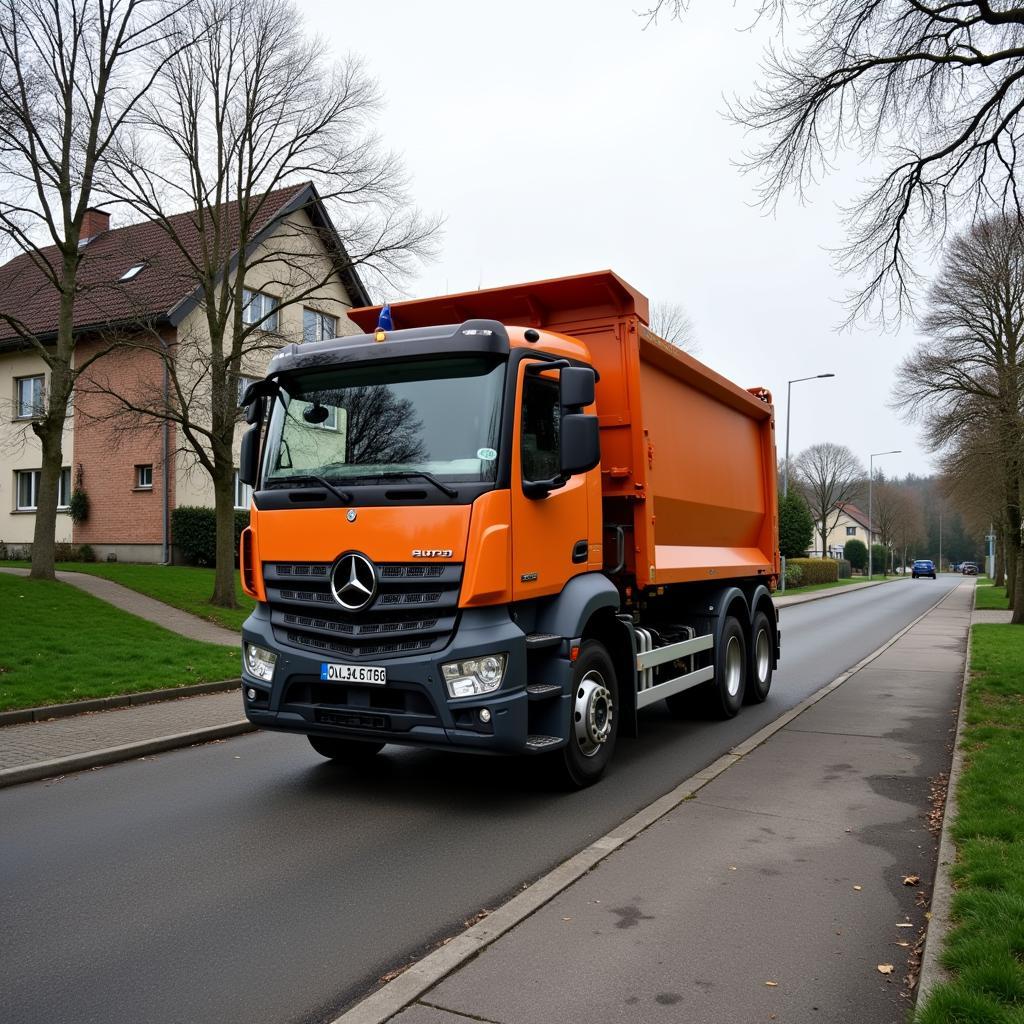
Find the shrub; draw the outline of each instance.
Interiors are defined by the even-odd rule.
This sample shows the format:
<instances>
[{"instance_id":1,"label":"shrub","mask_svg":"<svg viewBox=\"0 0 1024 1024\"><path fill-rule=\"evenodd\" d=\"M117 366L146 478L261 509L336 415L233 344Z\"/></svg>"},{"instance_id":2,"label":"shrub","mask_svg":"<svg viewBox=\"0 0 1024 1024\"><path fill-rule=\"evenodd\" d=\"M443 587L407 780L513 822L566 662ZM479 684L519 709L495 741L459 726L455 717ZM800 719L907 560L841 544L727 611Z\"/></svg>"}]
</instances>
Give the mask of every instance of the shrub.
<instances>
[{"instance_id":1,"label":"shrub","mask_svg":"<svg viewBox=\"0 0 1024 1024\"><path fill-rule=\"evenodd\" d=\"M785 575L786 586L791 588L800 586L803 578L803 571L800 565L787 560Z\"/></svg>"},{"instance_id":2,"label":"shrub","mask_svg":"<svg viewBox=\"0 0 1024 1024\"><path fill-rule=\"evenodd\" d=\"M75 546L68 542L56 542L54 548L54 558L56 562L67 562L76 561L78 552Z\"/></svg>"},{"instance_id":3,"label":"shrub","mask_svg":"<svg viewBox=\"0 0 1024 1024\"><path fill-rule=\"evenodd\" d=\"M75 488L72 493L69 503L68 509L70 518L75 525L79 525L83 523L88 519L90 510L90 502L87 492L80 488Z\"/></svg>"},{"instance_id":4,"label":"shrub","mask_svg":"<svg viewBox=\"0 0 1024 1024\"><path fill-rule=\"evenodd\" d=\"M810 545L814 528L813 519L804 500L800 494L794 491L779 500L779 545L781 555L789 559L802 557Z\"/></svg>"},{"instance_id":5,"label":"shrub","mask_svg":"<svg viewBox=\"0 0 1024 1024\"><path fill-rule=\"evenodd\" d=\"M838 572L838 578L841 580L850 578L852 574L852 567L850 562L845 559L837 560Z\"/></svg>"},{"instance_id":6,"label":"shrub","mask_svg":"<svg viewBox=\"0 0 1024 1024\"><path fill-rule=\"evenodd\" d=\"M215 510L211 508L190 506L183 506L172 510L172 529L174 543L182 557L190 564L205 566L214 566L216 559L216 519ZM234 549L237 556L241 532L249 524L249 511L235 511Z\"/></svg>"},{"instance_id":7,"label":"shrub","mask_svg":"<svg viewBox=\"0 0 1024 1024\"><path fill-rule=\"evenodd\" d=\"M838 574L839 562L833 559L799 558L787 560L787 566L799 566L802 572L802 585L811 585L823 583L836 582L839 578Z\"/></svg>"},{"instance_id":8,"label":"shrub","mask_svg":"<svg viewBox=\"0 0 1024 1024\"><path fill-rule=\"evenodd\" d=\"M90 544L82 544L78 550L78 560L84 563L91 563L96 562L96 555L94 550Z\"/></svg>"},{"instance_id":9,"label":"shrub","mask_svg":"<svg viewBox=\"0 0 1024 1024\"><path fill-rule=\"evenodd\" d=\"M862 541L855 539L846 542L843 553L845 558L855 570L862 572L866 570L868 562L868 552L866 544Z\"/></svg>"},{"instance_id":10,"label":"shrub","mask_svg":"<svg viewBox=\"0 0 1024 1024\"><path fill-rule=\"evenodd\" d=\"M881 544L876 543L872 547L872 569L873 573L877 573L888 574L891 555L889 548Z\"/></svg>"}]
</instances>

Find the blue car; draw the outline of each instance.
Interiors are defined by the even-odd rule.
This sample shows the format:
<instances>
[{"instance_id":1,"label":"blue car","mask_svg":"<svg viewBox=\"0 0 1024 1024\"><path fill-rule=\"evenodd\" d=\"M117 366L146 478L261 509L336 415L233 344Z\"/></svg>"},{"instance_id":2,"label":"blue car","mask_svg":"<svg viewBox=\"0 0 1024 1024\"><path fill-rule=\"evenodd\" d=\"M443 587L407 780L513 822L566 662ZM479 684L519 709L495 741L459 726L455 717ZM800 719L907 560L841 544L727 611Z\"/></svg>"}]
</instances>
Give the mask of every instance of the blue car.
<instances>
[{"instance_id":1,"label":"blue car","mask_svg":"<svg viewBox=\"0 0 1024 1024\"><path fill-rule=\"evenodd\" d=\"M912 577L914 579L927 576L936 580L936 573L933 561L923 559L914 561L912 567Z\"/></svg>"}]
</instances>

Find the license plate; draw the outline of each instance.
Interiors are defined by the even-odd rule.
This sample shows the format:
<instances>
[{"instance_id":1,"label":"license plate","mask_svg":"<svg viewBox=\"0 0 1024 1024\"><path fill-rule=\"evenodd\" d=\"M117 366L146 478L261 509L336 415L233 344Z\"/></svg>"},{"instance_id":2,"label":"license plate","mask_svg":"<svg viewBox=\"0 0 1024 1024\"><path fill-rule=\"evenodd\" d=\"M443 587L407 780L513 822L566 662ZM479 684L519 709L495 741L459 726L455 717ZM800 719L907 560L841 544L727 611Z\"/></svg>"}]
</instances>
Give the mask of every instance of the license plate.
<instances>
[{"instance_id":1,"label":"license plate","mask_svg":"<svg viewBox=\"0 0 1024 1024\"><path fill-rule=\"evenodd\" d=\"M321 663L321 680L331 682L354 683L378 685L385 685L387 680L385 667L343 664L339 663Z\"/></svg>"}]
</instances>

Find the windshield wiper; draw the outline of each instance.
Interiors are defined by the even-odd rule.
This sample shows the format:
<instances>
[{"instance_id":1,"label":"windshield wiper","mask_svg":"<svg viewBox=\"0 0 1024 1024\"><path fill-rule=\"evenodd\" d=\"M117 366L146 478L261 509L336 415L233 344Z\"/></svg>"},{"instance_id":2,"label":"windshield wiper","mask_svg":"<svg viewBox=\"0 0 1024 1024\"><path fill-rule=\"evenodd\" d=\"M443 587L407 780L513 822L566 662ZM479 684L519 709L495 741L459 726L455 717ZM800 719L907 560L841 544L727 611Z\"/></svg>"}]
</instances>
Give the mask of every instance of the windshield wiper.
<instances>
[{"instance_id":1,"label":"windshield wiper","mask_svg":"<svg viewBox=\"0 0 1024 1024\"><path fill-rule=\"evenodd\" d=\"M415 478L425 479L436 487L449 497L454 498L458 497L459 492L455 489L448 486L428 472L418 471L392 471L394 472L373 473L356 479L397 480Z\"/></svg>"},{"instance_id":2,"label":"windshield wiper","mask_svg":"<svg viewBox=\"0 0 1024 1024\"><path fill-rule=\"evenodd\" d=\"M271 479L268 483L276 487L278 485L289 486L297 484L313 482L326 488L343 503L349 503L352 497L350 493L339 489L324 477L312 474L305 474Z\"/></svg>"}]
</instances>

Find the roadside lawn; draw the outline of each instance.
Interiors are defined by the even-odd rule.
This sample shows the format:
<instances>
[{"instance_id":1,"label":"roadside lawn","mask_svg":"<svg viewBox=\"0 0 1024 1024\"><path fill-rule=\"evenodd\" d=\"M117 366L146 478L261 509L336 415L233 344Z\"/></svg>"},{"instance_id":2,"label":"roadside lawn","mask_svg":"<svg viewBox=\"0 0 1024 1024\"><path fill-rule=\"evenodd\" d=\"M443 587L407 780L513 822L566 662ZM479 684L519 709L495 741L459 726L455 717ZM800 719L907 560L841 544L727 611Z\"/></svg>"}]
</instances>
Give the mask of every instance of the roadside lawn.
<instances>
[{"instance_id":1,"label":"roadside lawn","mask_svg":"<svg viewBox=\"0 0 1024 1024\"><path fill-rule=\"evenodd\" d=\"M1024 1021L1024 757L1021 752L1024 726L1024 627L981 623L972 627L971 670L962 743L965 759L957 793L958 811L952 834L958 850L952 876L955 889L951 912L955 927L947 937L940 960L951 973L951 981L937 986L915 1016L916 1024L1019 1024Z\"/></svg>"},{"instance_id":2,"label":"roadside lawn","mask_svg":"<svg viewBox=\"0 0 1024 1024\"><path fill-rule=\"evenodd\" d=\"M776 592L779 597L807 593L849 585L868 582L899 579L903 577L889 575L884 577L880 574L876 574L869 579L867 576L858 576L831 582L795 587L787 586L784 594L780 591Z\"/></svg>"},{"instance_id":3,"label":"roadside lawn","mask_svg":"<svg viewBox=\"0 0 1024 1024\"><path fill-rule=\"evenodd\" d=\"M242 623L254 607L255 601L243 593L237 572L235 578L236 598L241 606L237 609L221 609L208 604L213 588L213 569L179 566L165 566L148 564L63 562L56 565L58 569L100 576L229 629L240 631ZM25 561L8 561L0 564L25 567L30 564Z\"/></svg>"},{"instance_id":4,"label":"roadside lawn","mask_svg":"<svg viewBox=\"0 0 1024 1024\"><path fill-rule=\"evenodd\" d=\"M237 649L191 641L118 609L67 584L0 574L0 606L3 610L3 641L0 645L0 711L232 678L240 674L240 657Z\"/></svg>"},{"instance_id":5,"label":"roadside lawn","mask_svg":"<svg viewBox=\"0 0 1024 1024\"><path fill-rule=\"evenodd\" d=\"M993 586L991 579L985 578L978 581L976 588L975 607L980 610L1006 610L1008 606L1007 588Z\"/></svg>"}]
</instances>

